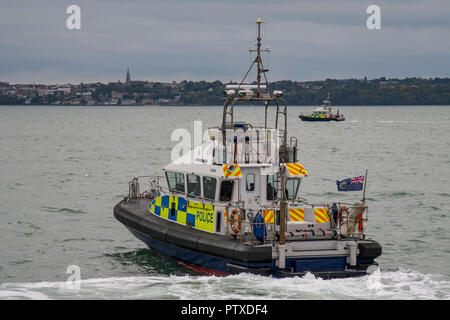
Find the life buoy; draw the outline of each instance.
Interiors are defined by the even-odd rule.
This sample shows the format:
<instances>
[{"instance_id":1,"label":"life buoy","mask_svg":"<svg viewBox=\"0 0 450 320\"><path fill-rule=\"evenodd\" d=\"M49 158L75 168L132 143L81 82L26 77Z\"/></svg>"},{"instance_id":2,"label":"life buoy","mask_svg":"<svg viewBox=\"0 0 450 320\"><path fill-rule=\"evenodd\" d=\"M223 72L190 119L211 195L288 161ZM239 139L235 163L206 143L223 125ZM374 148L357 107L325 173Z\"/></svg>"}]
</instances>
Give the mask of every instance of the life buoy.
<instances>
[{"instance_id":1,"label":"life buoy","mask_svg":"<svg viewBox=\"0 0 450 320\"><path fill-rule=\"evenodd\" d=\"M362 218L362 214L361 210L358 214L358 230L361 234L363 231L363 225Z\"/></svg>"},{"instance_id":2,"label":"life buoy","mask_svg":"<svg viewBox=\"0 0 450 320\"><path fill-rule=\"evenodd\" d=\"M341 206L343 207L340 207L338 214L339 220L339 224L342 225L343 223L343 212L345 212L347 217L349 214L349 209L345 206Z\"/></svg>"},{"instance_id":3,"label":"life buoy","mask_svg":"<svg viewBox=\"0 0 450 320\"><path fill-rule=\"evenodd\" d=\"M229 223L231 228L234 233L239 233L242 226L242 224L240 210L236 208L234 209L233 209L231 214L230 215Z\"/></svg>"},{"instance_id":4,"label":"life buoy","mask_svg":"<svg viewBox=\"0 0 450 320\"><path fill-rule=\"evenodd\" d=\"M361 203L356 203L350 210L344 206L339 209L347 213L347 217L345 223L342 223L340 227L340 232L342 236L347 237L351 235L355 232L357 224L358 226L358 232L362 234L363 226L362 215L365 209L364 205Z\"/></svg>"}]
</instances>

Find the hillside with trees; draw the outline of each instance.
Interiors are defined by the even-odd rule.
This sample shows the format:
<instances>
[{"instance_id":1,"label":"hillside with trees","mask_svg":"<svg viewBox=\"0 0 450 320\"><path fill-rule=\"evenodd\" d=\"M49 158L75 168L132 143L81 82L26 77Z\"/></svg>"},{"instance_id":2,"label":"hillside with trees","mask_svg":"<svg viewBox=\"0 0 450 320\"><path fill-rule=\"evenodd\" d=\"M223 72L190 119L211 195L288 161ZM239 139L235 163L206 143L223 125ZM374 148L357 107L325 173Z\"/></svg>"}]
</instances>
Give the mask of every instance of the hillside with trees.
<instances>
[{"instance_id":1,"label":"hillside with trees","mask_svg":"<svg viewBox=\"0 0 450 320\"><path fill-rule=\"evenodd\" d=\"M161 82L137 81L130 81L125 83L120 82L82 84L76 85L69 84L61 85L13 85L4 82L0 84L0 104L30 104L43 105L50 104L73 105L222 105L225 99L224 94L225 83L218 81L185 81L165 83ZM291 105L318 105L330 94L333 105L353 106L398 105L450 105L450 78L435 78L425 79L421 78L389 79L383 77L378 79L346 79L342 80L330 79L319 81L307 81L303 82L286 80L271 82L269 87L273 90L282 90L284 94L283 98Z\"/></svg>"}]
</instances>

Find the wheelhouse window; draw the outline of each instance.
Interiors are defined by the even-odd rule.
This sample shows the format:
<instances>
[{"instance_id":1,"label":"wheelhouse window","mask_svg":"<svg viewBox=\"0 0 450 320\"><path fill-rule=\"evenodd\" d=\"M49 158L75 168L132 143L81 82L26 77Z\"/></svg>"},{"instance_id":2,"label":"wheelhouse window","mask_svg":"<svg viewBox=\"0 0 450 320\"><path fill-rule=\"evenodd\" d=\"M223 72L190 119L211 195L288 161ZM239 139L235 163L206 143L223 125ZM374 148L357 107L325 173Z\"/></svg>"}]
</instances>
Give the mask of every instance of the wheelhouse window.
<instances>
[{"instance_id":1,"label":"wheelhouse window","mask_svg":"<svg viewBox=\"0 0 450 320\"><path fill-rule=\"evenodd\" d=\"M187 191L189 195L200 196L201 196L201 190L200 181L200 177L196 175L188 174L187 177Z\"/></svg>"},{"instance_id":2,"label":"wheelhouse window","mask_svg":"<svg viewBox=\"0 0 450 320\"><path fill-rule=\"evenodd\" d=\"M299 180L298 179L294 179L290 178L292 179L287 179L286 184L286 197L288 200L292 200L295 198L299 184Z\"/></svg>"},{"instance_id":3,"label":"wheelhouse window","mask_svg":"<svg viewBox=\"0 0 450 320\"><path fill-rule=\"evenodd\" d=\"M277 176L275 175L268 175L267 178L267 200L275 200L277 197L278 183ZM285 191L287 200L293 200L296 196L299 185L299 179L296 179L290 178L286 180L286 186Z\"/></svg>"},{"instance_id":4,"label":"wheelhouse window","mask_svg":"<svg viewBox=\"0 0 450 320\"><path fill-rule=\"evenodd\" d=\"M234 181L230 180L225 180L221 182L220 197L220 201L231 201L232 197L232 193L233 189Z\"/></svg>"},{"instance_id":5,"label":"wheelhouse window","mask_svg":"<svg viewBox=\"0 0 450 320\"><path fill-rule=\"evenodd\" d=\"M217 184L216 178L208 177L204 176L206 177L203 177L203 192L204 198L213 199L215 199L216 189L216 182Z\"/></svg>"},{"instance_id":6,"label":"wheelhouse window","mask_svg":"<svg viewBox=\"0 0 450 320\"><path fill-rule=\"evenodd\" d=\"M185 185L184 174L175 172L168 172L170 171L166 172L166 177L169 188L170 189L176 191L185 192Z\"/></svg>"},{"instance_id":7,"label":"wheelhouse window","mask_svg":"<svg viewBox=\"0 0 450 320\"><path fill-rule=\"evenodd\" d=\"M275 200L277 197L278 184L277 177L276 175L268 175L267 178L267 193L266 191L267 200Z\"/></svg>"},{"instance_id":8,"label":"wheelhouse window","mask_svg":"<svg viewBox=\"0 0 450 320\"><path fill-rule=\"evenodd\" d=\"M254 191L255 189L255 175L253 173L250 173L246 174L246 190L249 191Z\"/></svg>"}]
</instances>

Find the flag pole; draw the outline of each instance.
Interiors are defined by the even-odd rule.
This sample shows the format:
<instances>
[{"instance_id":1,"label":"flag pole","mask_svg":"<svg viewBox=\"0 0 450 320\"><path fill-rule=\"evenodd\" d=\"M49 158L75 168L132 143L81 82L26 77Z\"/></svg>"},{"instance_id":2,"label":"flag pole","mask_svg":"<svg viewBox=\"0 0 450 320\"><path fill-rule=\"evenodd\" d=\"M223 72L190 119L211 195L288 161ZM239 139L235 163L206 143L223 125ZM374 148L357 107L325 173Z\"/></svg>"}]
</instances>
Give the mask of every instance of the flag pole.
<instances>
[{"instance_id":1,"label":"flag pole","mask_svg":"<svg viewBox=\"0 0 450 320\"><path fill-rule=\"evenodd\" d=\"M366 172L364 182L363 194L363 198L362 200L364 204L365 202L366 187L367 181L368 169L366 169Z\"/></svg>"}]
</instances>

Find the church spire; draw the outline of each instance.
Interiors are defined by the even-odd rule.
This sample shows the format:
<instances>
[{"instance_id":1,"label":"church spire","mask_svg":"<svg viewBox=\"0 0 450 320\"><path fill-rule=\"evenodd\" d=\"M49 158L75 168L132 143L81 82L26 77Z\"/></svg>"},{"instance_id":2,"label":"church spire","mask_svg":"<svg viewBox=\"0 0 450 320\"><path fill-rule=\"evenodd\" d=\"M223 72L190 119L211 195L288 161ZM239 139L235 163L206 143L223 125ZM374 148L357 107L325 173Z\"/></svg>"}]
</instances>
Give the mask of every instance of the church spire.
<instances>
[{"instance_id":1,"label":"church spire","mask_svg":"<svg viewBox=\"0 0 450 320\"><path fill-rule=\"evenodd\" d=\"M127 71L125 83L128 84L130 83L130 74L129 69L127 66Z\"/></svg>"}]
</instances>

